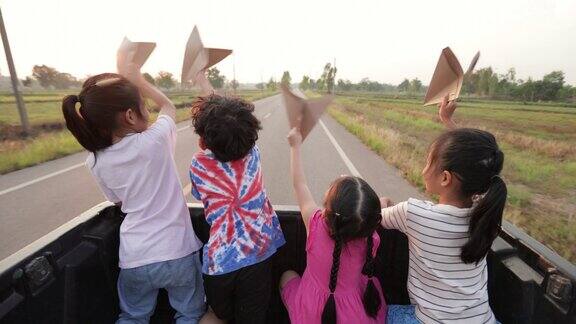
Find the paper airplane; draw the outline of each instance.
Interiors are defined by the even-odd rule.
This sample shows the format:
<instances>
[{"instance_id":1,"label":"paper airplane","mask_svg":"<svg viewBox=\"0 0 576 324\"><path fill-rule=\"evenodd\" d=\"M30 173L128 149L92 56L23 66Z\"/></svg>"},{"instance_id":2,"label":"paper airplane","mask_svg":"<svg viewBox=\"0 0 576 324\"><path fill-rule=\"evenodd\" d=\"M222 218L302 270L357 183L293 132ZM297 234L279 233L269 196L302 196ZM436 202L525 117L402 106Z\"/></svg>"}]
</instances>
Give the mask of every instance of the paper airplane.
<instances>
[{"instance_id":1,"label":"paper airplane","mask_svg":"<svg viewBox=\"0 0 576 324\"><path fill-rule=\"evenodd\" d=\"M156 43L148 42L134 42L130 41L126 36L122 42L117 52L117 62L118 70L121 71L123 67L127 67L127 64L134 63L140 69L144 64L147 60L150 55L156 47Z\"/></svg>"},{"instance_id":2,"label":"paper airplane","mask_svg":"<svg viewBox=\"0 0 576 324\"><path fill-rule=\"evenodd\" d=\"M201 40L197 27L195 26L187 42L183 63L181 78L181 82L184 83L190 81L194 86L197 82L198 73L204 73L206 69L214 65L222 60L232 53L232 50L227 49L205 48Z\"/></svg>"},{"instance_id":3,"label":"paper airplane","mask_svg":"<svg viewBox=\"0 0 576 324\"><path fill-rule=\"evenodd\" d=\"M317 123L319 119L328 106L334 99L334 95L327 95L321 98L315 99L307 100L296 95L285 85L283 83L280 87L284 99L285 107L289 122L290 128L299 127L302 135L302 139L304 140Z\"/></svg>"},{"instance_id":4,"label":"paper airplane","mask_svg":"<svg viewBox=\"0 0 576 324\"><path fill-rule=\"evenodd\" d=\"M196 80L196 84L201 88L201 92L200 95L203 96L210 95L214 93L215 93L215 91L212 85L208 79L207 78L204 71L203 71L197 75Z\"/></svg>"},{"instance_id":5,"label":"paper airplane","mask_svg":"<svg viewBox=\"0 0 576 324\"><path fill-rule=\"evenodd\" d=\"M458 60L449 47L445 47L442 51L432 78L427 91L424 102L424 106L426 106L440 103L446 95L449 95L449 100L454 100L458 98L461 90L464 77L464 73ZM475 66L479 58L480 53L478 52L472 61L468 69L467 74L471 73Z\"/></svg>"}]
</instances>

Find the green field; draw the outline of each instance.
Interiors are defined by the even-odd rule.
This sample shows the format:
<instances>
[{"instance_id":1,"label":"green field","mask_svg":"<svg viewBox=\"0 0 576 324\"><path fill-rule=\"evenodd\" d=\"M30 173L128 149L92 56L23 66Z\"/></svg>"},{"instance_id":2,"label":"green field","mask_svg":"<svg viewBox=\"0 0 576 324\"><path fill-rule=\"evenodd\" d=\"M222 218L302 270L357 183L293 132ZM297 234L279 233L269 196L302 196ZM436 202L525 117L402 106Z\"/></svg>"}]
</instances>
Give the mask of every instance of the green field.
<instances>
[{"instance_id":1,"label":"green field","mask_svg":"<svg viewBox=\"0 0 576 324\"><path fill-rule=\"evenodd\" d=\"M0 174L6 173L83 150L80 146L66 129L61 111L61 100L65 95L77 92L39 92L25 94L24 98L30 123L33 129L33 135L28 138L23 138L20 134L20 121L14 98L11 94L0 94ZM177 108L177 120L182 121L189 118L189 112L188 105L197 97L195 92L173 92L168 94ZM254 90L242 90L236 95L250 101L254 101L272 95L273 92Z\"/></svg>"},{"instance_id":2,"label":"green field","mask_svg":"<svg viewBox=\"0 0 576 324\"><path fill-rule=\"evenodd\" d=\"M523 229L538 240L544 243L572 262L576 262L576 144L576 108L544 105L524 105L520 103L505 103L494 101L466 101L460 102L454 117L459 126L486 129L495 135L505 155L504 177L508 185L509 195L505 218ZM437 107L423 107L420 100L398 99L370 94L344 94L337 97L329 112L338 121L381 156L401 170L409 181L423 189L423 182L420 174L425 162L427 149L432 140L444 130L437 117Z\"/></svg>"}]
</instances>

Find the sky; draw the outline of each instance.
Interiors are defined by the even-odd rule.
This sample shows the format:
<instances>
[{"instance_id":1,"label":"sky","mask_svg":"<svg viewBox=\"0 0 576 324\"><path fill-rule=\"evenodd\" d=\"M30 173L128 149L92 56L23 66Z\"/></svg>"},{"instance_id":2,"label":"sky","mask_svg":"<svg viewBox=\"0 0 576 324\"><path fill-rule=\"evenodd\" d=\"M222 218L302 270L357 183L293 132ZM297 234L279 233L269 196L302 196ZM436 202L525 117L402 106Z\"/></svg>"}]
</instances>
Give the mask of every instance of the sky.
<instances>
[{"instance_id":1,"label":"sky","mask_svg":"<svg viewBox=\"0 0 576 324\"><path fill-rule=\"evenodd\" d=\"M477 68L492 66L497 73L504 73L513 66L519 79L538 78L554 70L564 70L566 82L576 86L576 0L567 0L401 1L372 1L366 0L344 1L297 0L283 1L214 1L79 0L0 0L1 7L18 75L21 79L30 74L34 64L44 64L79 77L115 70L115 53L125 35L134 41L152 41L157 43L157 48L143 68L144 72L170 71L179 80L186 41L195 24L198 28L205 46L234 49L234 53L216 66L230 80L235 76L242 83L266 81L271 77L279 80L284 70L290 71L293 81L298 82L304 74L318 79L325 63L335 61L338 69L337 77L357 82L364 78L398 85L404 78L417 78L428 84L442 48L450 45L465 70L476 51L482 51ZM4 52L0 48L0 74L8 75Z\"/></svg>"}]
</instances>

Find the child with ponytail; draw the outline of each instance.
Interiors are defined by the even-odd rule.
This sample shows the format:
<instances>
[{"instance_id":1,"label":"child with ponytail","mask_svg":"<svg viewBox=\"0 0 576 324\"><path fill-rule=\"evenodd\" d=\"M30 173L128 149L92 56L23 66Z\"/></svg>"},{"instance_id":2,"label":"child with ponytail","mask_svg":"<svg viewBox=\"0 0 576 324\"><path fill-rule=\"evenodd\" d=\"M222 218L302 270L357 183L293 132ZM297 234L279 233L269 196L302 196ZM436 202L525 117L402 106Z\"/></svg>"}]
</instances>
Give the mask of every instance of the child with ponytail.
<instances>
[{"instance_id":1,"label":"child with ponytail","mask_svg":"<svg viewBox=\"0 0 576 324\"><path fill-rule=\"evenodd\" d=\"M292 324L335 323L386 323L386 305L378 279L374 277L374 259L380 240L376 231L381 220L379 197L362 178L347 176L340 177L333 182L325 196L323 208L318 207L311 194L306 182L300 159L300 147L303 140L299 130L295 128L287 136L291 147L291 171L294 189L307 232L307 266L301 278L295 271L288 271L283 274L280 283L281 294Z\"/></svg>"},{"instance_id":2,"label":"child with ponytail","mask_svg":"<svg viewBox=\"0 0 576 324\"><path fill-rule=\"evenodd\" d=\"M90 152L86 164L107 199L119 205L126 215L120 227L119 265L121 269L117 284L121 312L117 323L147 323L155 308L157 295L160 288L166 289L172 306L176 311L176 323L197 323L205 311L204 296L199 255L201 244L194 232L174 162L174 152L176 140L175 107L165 95L146 81L135 66L130 66L121 74L105 73L88 78L78 95L71 95L64 98L62 108L67 127L82 146ZM159 116L152 125L148 125L149 114L144 104L143 96L148 97L161 108Z\"/></svg>"},{"instance_id":3,"label":"child with ponytail","mask_svg":"<svg viewBox=\"0 0 576 324\"><path fill-rule=\"evenodd\" d=\"M457 104L445 98L439 109L440 119L450 130L439 136L430 147L425 168L422 172L427 192L438 195L439 203L410 199L392 206L388 198L382 198L382 225L386 228L398 230L406 234L409 242L409 269L407 287L412 305L389 305L388 319L389 323L497 323L488 301L486 256L500 229L507 193L506 185L500 175L503 165L504 155L497 145L495 137L488 132L476 129L456 128L451 118Z\"/></svg>"}]
</instances>

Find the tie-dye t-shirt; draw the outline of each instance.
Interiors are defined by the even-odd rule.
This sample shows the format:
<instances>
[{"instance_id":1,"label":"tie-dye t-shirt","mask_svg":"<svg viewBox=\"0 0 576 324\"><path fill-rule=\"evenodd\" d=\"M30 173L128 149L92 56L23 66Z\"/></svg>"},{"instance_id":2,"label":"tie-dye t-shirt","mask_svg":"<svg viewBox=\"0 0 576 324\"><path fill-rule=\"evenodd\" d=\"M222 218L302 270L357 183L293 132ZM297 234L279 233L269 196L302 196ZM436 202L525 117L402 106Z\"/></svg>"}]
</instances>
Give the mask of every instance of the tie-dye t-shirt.
<instances>
[{"instance_id":1,"label":"tie-dye t-shirt","mask_svg":"<svg viewBox=\"0 0 576 324\"><path fill-rule=\"evenodd\" d=\"M263 184L259 148L255 146L244 158L229 162L221 162L216 159L213 153L208 150L199 152L193 157L190 168L190 176L192 184L192 195L203 203L207 222L210 226L210 237L203 250L203 273L210 275L216 275L228 273L263 261L275 253L285 242L278 218L266 194Z\"/></svg>"}]
</instances>

